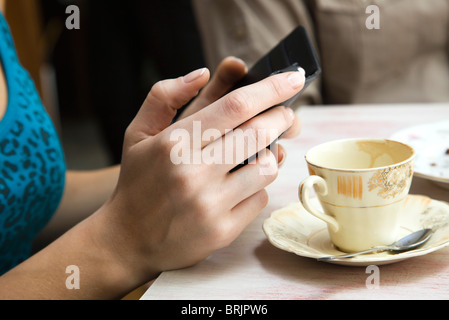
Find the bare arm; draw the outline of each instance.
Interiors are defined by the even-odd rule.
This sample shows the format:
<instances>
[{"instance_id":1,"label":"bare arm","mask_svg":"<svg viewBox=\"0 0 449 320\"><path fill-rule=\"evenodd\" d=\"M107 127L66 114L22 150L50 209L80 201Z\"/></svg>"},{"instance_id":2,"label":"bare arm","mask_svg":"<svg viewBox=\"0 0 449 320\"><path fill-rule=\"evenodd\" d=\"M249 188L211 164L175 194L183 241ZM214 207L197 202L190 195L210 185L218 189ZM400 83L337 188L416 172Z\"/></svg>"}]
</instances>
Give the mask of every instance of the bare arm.
<instances>
[{"instance_id":1,"label":"bare arm","mask_svg":"<svg viewBox=\"0 0 449 320\"><path fill-rule=\"evenodd\" d=\"M35 249L40 249L44 247L67 231L72 227L86 218L101 207L110 197L117 183L121 166L117 165L109 168L87 171L68 171L66 174L66 182L63 197L57 211L49 223L40 234L35 241Z\"/></svg>"}]
</instances>

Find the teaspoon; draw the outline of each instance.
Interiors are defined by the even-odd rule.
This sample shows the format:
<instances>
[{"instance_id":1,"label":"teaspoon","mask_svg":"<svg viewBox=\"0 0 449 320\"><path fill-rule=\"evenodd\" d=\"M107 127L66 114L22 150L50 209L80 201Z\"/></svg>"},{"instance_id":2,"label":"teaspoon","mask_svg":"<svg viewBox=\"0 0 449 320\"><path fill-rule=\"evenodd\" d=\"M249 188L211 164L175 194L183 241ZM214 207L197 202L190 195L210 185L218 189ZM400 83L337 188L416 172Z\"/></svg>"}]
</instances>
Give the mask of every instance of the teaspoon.
<instances>
[{"instance_id":1,"label":"teaspoon","mask_svg":"<svg viewBox=\"0 0 449 320\"><path fill-rule=\"evenodd\" d=\"M359 255L365 254L376 251L405 251L410 250L419 246L423 244L431 237L432 231L431 229L423 229L412 233L400 239L391 245L380 247L376 247L363 251L335 256L330 256L318 258L318 261L323 261L337 259L344 259Z\"/></svg>"}]
</instances>

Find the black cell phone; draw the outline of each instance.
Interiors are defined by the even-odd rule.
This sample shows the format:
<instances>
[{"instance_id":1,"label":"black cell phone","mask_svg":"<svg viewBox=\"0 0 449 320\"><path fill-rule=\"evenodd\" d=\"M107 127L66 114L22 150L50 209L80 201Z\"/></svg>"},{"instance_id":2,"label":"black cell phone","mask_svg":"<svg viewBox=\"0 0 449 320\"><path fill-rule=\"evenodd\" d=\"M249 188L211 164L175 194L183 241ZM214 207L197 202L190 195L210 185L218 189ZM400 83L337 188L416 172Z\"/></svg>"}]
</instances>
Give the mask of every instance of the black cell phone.
<instances>
[{"instance_id":1,"label":"black cell phone","mask_svg":"<svg viewBox=\"0 0 449 320\"><path fill-rule=\"evenodd\" d=\"M229 92L241 87L257 82L275 74L293 71L298 71L298 67L304 68L306 78L304 88L298 94L286 101L280 104L287 107L306 89L308 85L318 77L321 73L321 67L318 58L308 34L306 30L303 26L298 26L286 37L270 51L253 65L245 77L236 84ZM235 167L231 172L236 170L255 159L258 155L254 155L242 163Z\"/></svg>"},{"instance_id":2,"label":"black cell phone","mask_svg":"<svg viewBox=\"0 0 449 320\"><path fill-rule=\"evenodd\" d=\"M321 74L321 67L316 53L306 30L303 26L298 26L285 38L268 53L253 65L246 76L235 85L230 91L257 82L275 74L292 71L297 71L298 67L302 67L306 73L306 79L304 87L298 94L281 104L288 107L307 87L307 86Z\"/></svg>"}]
</instances>

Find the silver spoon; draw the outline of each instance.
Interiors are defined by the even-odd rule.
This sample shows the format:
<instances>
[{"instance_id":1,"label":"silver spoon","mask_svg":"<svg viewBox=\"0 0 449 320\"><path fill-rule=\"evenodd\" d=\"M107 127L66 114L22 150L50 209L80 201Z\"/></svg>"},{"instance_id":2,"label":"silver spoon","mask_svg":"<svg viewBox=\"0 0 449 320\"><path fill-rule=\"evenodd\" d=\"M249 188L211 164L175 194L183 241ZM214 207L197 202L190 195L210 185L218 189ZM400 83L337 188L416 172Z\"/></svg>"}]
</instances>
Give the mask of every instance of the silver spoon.
<instances>
[{"instance_id":1,"label":"silver spoon","mask_svg":"<svg viewBox=\"0 0 449 320\"><path fill-rule=\"evenodd\" d=\"M340 255L336 256L331 256L318 258L318 261L322 261L338 259L344 259L359 255L365 254L376 251L405 251L410 250L419 246L426 242L430 238L432 233L432 229L423 229L412 233L400 239L391 245L380 247L375 247L364 251L347 254Z\"/></svg>"}]
</instances>

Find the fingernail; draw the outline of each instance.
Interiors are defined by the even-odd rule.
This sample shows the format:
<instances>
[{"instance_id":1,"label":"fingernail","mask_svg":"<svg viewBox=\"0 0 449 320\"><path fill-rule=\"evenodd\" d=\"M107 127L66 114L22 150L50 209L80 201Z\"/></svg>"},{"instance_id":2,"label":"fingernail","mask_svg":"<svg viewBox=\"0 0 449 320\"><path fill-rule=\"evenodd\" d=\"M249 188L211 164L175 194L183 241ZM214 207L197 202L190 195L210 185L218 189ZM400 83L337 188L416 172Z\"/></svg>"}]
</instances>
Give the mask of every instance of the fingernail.
<instances>
[{"instance_id":1,"label":"fingernail","mask_svg":"<svg viewBox=\"0 0 449 320\"><path fill-rule=\"evenodd\" d=\"M298 72L300 72L305 78L306 73L304 69L300 67L298 67Z\"/></svg>"},{"instance_id":2,"label":"fingernail","mask_svg":"<svg viewBox=\"0 0 449 320\"><path fill-rule=\"evenodd\" d=\"M287 111L289 114L293 122L295 119L295 113L291 108L287 107L287 109L286 107Z\"/></svg>"},{"instance_id":3,"label":"fingernail","mask_svg":"<svg viewBox=\"0 0 449 320\"><path fill-rule=\"evenodd\" d=\"M246 65L246 64L243 60L239 58L234 56L232 56L228 57L244 65Z\"/></svg>"},{"instance_id":4,"label":"fingernail","mask_svg":"<svg viewBox=\"0 0 449 320\"><path fill-rule=\"evenodd\" d=\"M278 166L277 161L273 154L267 149L266 149L259 151L259 174L263 176L272 176L278 173ZM266 154L263 153L265 150Z\"/></svg>"},{"instance_id":5,"label":"fingernail","mask_svg":"<svg viewBox=\"0 0 449 320\"><path fill-rule=\"evenodd\" d=\"M281 168L284 164L287 157L285 150L279 146L279 156L280 158L278 160L278 168Z\"/></svg>"},{"instance_id":6,"label":"fingernail","mask_svg":"<svg viewBox=\"0 0 449 320\"><path fill-rule=\"evenodd\" d=\"M194 81L200 77L205 73L206 69L207 68L203 68L193 71L185 76L183 78L184 83L190 83Z\"/></svg>"},{"instance_id":7,"label":"fingernail","mask_svg":"<svg viewBox=\"0 0 449 320\"><path fill-rule=\"evenodd\" d=\"M297 89L302 86L303 86L305 79L304 75L300 72L293 72L288 76L288 80L293 89Z\"/></svg>"}]
</instances>

